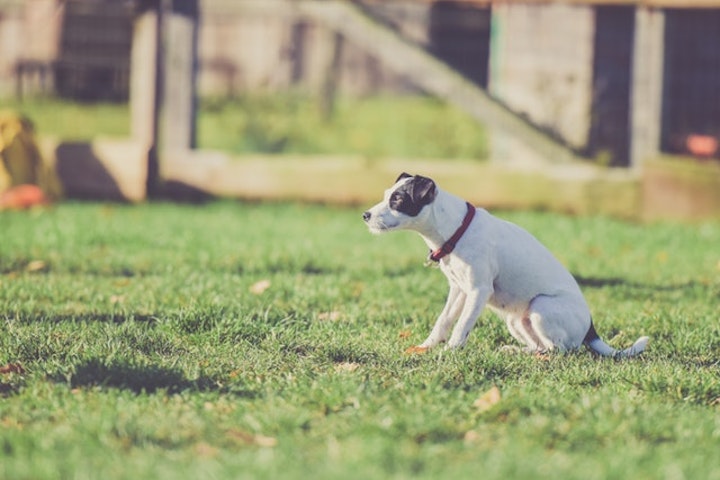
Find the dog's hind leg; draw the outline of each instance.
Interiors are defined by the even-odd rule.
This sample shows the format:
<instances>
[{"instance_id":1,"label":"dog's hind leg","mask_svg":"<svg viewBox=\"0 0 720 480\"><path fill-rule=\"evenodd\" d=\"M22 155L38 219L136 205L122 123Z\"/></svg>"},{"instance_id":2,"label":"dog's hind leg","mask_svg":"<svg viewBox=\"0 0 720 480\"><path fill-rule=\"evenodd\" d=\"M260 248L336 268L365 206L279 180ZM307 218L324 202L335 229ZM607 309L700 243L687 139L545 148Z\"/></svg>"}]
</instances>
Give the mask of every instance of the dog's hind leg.
<instances>
[{"instance_id":1,"label":"dog's hind leg","mask_svg":"<svg viewBox=\"0 0 720 480\"><path fill-rule=\"evenodd\" d=\"M523 316L510 314L506 318L506 324L512 336L520 342L525 345L522 350L529 353L542 352L552 349L552 343L536 330L533 324L533 320L538 321L538 316L534 317L526 311ZM514 350L509 345L506 350Z\"/></svg>"},{"instance_id":2,"label":"dog's hind leg","mask_svg":"<svg viewBox=\"0 0 720 480\"><path fill-rule=\"evenodd\" d=\"M523 323L527 330L534 333L537 338L540 348L550 349L555 348L562 350L573 350L581 345L590 324L590 312L583 298L575 295L563 294L556 295L539 295L532 300Z\"/></svg>"}]
</instances>

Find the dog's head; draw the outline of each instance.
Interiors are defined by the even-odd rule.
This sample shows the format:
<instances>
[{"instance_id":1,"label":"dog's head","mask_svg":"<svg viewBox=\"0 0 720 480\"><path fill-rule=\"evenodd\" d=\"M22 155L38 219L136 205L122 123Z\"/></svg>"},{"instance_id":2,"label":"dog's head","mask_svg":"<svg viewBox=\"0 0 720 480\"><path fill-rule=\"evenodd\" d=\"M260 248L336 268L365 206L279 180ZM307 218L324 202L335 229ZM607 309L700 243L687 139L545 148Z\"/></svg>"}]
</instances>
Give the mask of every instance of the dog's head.
<instances>
[{"instance_id":1,"label":"dog's head","mask_svg":"<svg viewBox=\"0 0 720 480\"><path fill-rule=\"evenodd\" d=\"M385 191L384 200L363 213L363 218L372 233L380 233L396 229L412 229L423 222L427 211L425 207L433 202L437 194L437 188L433 180L422 176L403 173L397 178L395 185Z\"/></svg>"}]
</instances>

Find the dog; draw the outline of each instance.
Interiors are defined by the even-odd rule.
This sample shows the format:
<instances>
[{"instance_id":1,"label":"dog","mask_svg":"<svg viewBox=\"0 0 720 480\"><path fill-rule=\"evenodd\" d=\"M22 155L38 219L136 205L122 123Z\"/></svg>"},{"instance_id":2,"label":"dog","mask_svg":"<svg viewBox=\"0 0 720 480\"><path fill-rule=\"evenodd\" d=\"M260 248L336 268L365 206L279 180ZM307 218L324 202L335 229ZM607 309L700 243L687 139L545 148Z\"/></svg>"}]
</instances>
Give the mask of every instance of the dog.
<instances>
[{"instance_id":1,"label":"dog","mask_svg":"<svg viewBox=\"0 0 720 480\"><path fill-rule=\"evenodd\" d=\"M524 346L523 350L529 353L542 354L552 351L568 351L578 349L582 344L597 355L618 358L632 357L644 351L650 338L643 336L627 349L616 350L603 341L595 330L589 308L577 282L565 267L531 234L517 225L500 219L452 194L440 189L432 179L419 175L402 173L391 188L386 190L382 201L363 213L363 219L371 233L377 234L397 230L409 230L418 232L430 249L428 261L437 263L449 282L449 291L446 303L428 337L421 344L408 349L407 353L422 353L443 343L451 350L464 346L482 310L487 306L504 320L511 335Z\"/></svg>"}]
</instances>

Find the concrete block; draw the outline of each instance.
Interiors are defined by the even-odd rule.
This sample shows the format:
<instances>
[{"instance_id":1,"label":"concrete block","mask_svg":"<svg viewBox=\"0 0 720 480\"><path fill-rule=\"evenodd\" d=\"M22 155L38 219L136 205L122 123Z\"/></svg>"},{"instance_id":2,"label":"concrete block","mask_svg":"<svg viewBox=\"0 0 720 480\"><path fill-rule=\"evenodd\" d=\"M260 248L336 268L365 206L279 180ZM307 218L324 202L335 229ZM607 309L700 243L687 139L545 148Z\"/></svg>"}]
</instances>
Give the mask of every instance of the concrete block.
<instances>
[{"instance_id":1,"label":"concrete block","mask_svg":"<svg viewBox=\"0 0 720 480\"><path fill-rule=\"evenodd\" d=\"M147 188L148 162L146 147L144 143L126 139L97 139L91 142L69 142L46 138L41 140L40 147L45 161L55 173L65 197L87 199L138 202L146 200Z\"/></svg>"}]
</instances>

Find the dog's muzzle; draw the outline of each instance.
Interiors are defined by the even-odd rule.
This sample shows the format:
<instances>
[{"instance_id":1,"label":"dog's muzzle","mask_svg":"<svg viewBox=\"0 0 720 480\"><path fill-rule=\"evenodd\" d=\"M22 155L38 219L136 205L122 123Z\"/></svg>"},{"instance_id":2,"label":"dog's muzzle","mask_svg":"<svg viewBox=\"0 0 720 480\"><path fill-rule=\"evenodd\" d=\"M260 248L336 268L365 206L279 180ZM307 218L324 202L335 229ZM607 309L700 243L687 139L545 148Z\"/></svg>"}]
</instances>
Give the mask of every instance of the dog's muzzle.
<instances>
[{"instance_id":1,"label":"dog's muzzle","mask_svg":"<svg viewBox=\"0 0 720 480\"><path fill-rule=\"evenodd\" d=\"M363 213L362 217L363 219L366 223L370 220L372 216L371 212L367 211Z\"/></svg>"}]
</instances>

